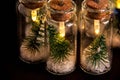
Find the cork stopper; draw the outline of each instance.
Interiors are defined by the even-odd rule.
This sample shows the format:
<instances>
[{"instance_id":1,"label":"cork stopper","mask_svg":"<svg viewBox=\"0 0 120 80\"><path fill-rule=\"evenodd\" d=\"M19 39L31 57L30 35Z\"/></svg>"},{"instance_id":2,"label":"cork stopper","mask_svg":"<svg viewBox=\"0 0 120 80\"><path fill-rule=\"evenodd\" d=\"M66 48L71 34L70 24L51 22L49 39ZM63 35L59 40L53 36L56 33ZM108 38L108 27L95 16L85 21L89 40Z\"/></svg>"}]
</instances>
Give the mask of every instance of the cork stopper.
<instances>
[{"instance_id":1,"label":"cork stopper","mask_svg":"<svg viewBox=\"0 0 120 80\"><path fill-rule=\"evenodd\" d=\"M94 19L98 19L101 20L105 18L109 18L110 13L109 13L107 9L108 9L109 1L107 0L86 0L86 5L87 7L85 8L88 8L87 11L88 9L87 13L87 17ZM106 12L106 10L107 10L107 11Z\"/></svg>"},{"instance_id":2,"label":"cork stopper","mask_svg":"<svg viewBox=\"0 0 120 80\"><path fill-rule=\"evenodd\" d=\"M50 7L55 10L61 11L65 11L69 10L73 7L73 3L72 5L71 0L51 0L50 3Z\"/></svg>"},{"instance_id":3,"label":"cork stopper","mask_svg":"<svg viewBox=\"0 0 120 80\"><path fill-rule=\"evenodd\" d=\"M46 0L22 0L21 2L25 7L30 9L34 9L38 8L43 7L44 3L45 5Z\"/></svg>"},{"instance_id":4,"label":"cork stopper","mask_svg":"<svg viewBox=\"0 0 120 80\"><path fill-rule=\"evenodd\" d=\"M108 0L86 0L86 3L88 7L95 9L105 9L108 5L109 1L108 3Z\"/></svg>"},{"instance_id":5,"label":"cork stopper","mask_svg":"<svg viewBox=\"0 0 120 80\"><path fill-rule=\"evenodd\" d=\"M49 6L50 10L53 10L49 13L51 14L51 18L56 21L65 21L71 18L72 14L71 8L72 9L75 7L72 2L71 0L52 0L49 2ZM70 11L71 11L71 12L70 13Z\"/></svg>"}]
</instances>

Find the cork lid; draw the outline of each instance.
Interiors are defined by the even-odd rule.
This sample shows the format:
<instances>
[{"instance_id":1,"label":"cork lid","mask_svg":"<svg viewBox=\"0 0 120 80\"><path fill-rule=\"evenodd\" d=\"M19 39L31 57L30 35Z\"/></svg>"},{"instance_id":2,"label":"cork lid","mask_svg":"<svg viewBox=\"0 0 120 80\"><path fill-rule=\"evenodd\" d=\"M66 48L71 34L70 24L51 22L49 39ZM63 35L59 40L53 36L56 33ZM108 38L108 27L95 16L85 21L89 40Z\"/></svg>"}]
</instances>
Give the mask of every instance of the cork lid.
<instances>
[{"instance_id":1,"label":"cork lid","mask_svg":"<svg viewBox=\"0 0 120 80\"><path fill-rule=\"evenodd\" d=\"M72 3L71 4L71 0L51 0L49 4L50 8L54 9L55 10L61 11L65 11L69 10L74 7Z\"/></svg>"},{"instance_id":2,"label":"cork lid","mask_svg":"<svg viewBox=\"0 0 120 80\"><path fill-rule=\"evenodd\" d=\"M50 15L53 20L58 21L66 21L70 19L71 19L72 15L73 17L74 12L76 12L76 7L75 3L71 0L51 0L48 2L48 6L50 11Z\"/></svg>"},{"instance_id":3,"label":"cork lid","mask_svg":"<svg viewBox=\"0 0 120 80\"><path fill-rule=\"evenodd\" d=\"M86 5L90 7L90 8L97 9L105 9L108 5L109 1L108 3L108 0L86 0Z\"/></svg>"},{"instance_id":4,"label":"cork lid","mask_svg":"<svg viewBox=\"0 0 120 80\"><path fill-rule=\"evenodd\" d=\"M30 9L35 9L41 7L45 4L46 0L19 0L24 6Z\"/></svg>"}]
</instances>

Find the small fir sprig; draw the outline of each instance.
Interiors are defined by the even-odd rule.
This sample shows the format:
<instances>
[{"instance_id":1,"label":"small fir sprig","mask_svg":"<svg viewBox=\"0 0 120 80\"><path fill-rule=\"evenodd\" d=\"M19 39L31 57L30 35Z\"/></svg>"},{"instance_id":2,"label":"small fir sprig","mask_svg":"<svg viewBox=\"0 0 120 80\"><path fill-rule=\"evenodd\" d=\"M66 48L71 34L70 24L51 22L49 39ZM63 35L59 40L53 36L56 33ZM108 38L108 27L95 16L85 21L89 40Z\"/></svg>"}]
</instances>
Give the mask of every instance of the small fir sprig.
<instances>
[{"instance_id":1,"label":"small fir sprig","mask_svg":"<svg viewBox=\"0 0 120 80\"><path fill-rule=\"evenodd\" d=\"M45 16L45 13L41 11L43 11L44 10L40 10L37 17L37 21L36 22L32 21L31 22L32 26L31 31L33 33L28 35L28 37L27 35L23 41L22 45L24 45L24 47L28 49L31 53L35 53L37 50L39 52L40 47L44 45L45 41L44 43L45 33L45 23L44 25L45 21L45 18L44 20Z\"/></svg>"},{"instance_id":2,"label":"small fir sprig","mask_svg":"<svg viewBox=\"0 0 120 80\"><path fill-rule=\"evenodd\" d=\"M108 59L108 54L107 50L106 43L104 35L102 35L98 36L85 50L84 49L84 53L86 53L88 55L87 60L89 62L94 66L98 65L98 67L100 62L108 63L108 60L105 59Z\"/></svg>"},{"instance_id":3,"label":"small fir sprig","mask_svg":"<svg viewBox=\"0 0 120 80\"><path fill-rule=\"evenodd\" d=\"M66 41L65 38L60 36L56 29L55 30L54 26L50 25L48 27L49 37L50 49L51 53L50 51L52 58L53 58L55 62L60 62L66 60L68 55L70 55L69 51L70 49L69 45L70 47L70 43L67 39Z\"/></svg>"}]
</instances>

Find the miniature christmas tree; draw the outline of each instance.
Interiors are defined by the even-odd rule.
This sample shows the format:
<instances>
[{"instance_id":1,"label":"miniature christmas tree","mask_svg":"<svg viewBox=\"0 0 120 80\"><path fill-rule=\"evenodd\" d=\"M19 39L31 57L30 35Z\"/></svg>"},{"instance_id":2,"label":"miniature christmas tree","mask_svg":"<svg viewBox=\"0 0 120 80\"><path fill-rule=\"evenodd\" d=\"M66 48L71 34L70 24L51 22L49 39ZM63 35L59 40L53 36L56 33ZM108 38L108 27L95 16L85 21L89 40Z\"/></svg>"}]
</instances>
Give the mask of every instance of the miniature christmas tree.
<instances>
[{"instance_id":1,"label":"miniature christmas tree","mask_svg":"<svg viewBox=\"0 0 120 80\"><path fill-rule=\"evenodd\" d=\"M44 42L44 37L43 33L44 35L44 30L43 30L44 28L44 25L42 22L40 26L37 24L33 22L32 25L33 25L31 31L32 31L32 35L26 36L26 37L23 42L23 46L25 43L26 48L30 51L32 52L30 53L35 53L36 51L40 52L39 51L40 46L42 46ZM39 28L43 28L42 30Z\"/></svg>"},{"instance_id":2,"label":"miniature christmas tree","mask_svg":"<svg viewBox=\"0 0 120 80\"><path fill-rule=\"evenodd\" d=\"M54 27L49 25L48 27L49 35L49 39L50 45L51 55L55 62L65 61L63 60L67 59L67 56L70 55L69 50L70 50L70 46L69 48L70 44L68 40L65 40L65 38L60 36L60 35Z\"/></svg>"},{"instance_id":3,"label":"miniature christmas tree","mask_svg":"<svg viewBox=\"0 0 120 80\"><path fill-rule=\"evenodd\" d=\"M47 45L46 38L46 28L45 24L46 14L42 9L45 9L43 8L37 11L35 11L36 13L34 17L33 17L32 13L30 17L31 19L31 20L28 24L30 25L26 26L25 33L25 37L22 42L20 48L20 50L21 54L20 54L22 59L23 61L23 59L28 62L29 60L29 62L33 62L42 60L46 59L47 55L48 56L47 52L48 54L48 49L46 43Z\"/></svg>"},{"instance_id":4,"label":"miniature christmas tree","mask_svg":"<svg viewBox=\"0 0 120 80\"><path fill-rule=\"evenodd\" d=\"M86 67L87 71L92 71L94 73L98 73L102 72L108 68L110 67L110 63L109 59L110 59L108 50L107 49L105 38L105 36L104 35L100 35L86 48L85 49L83 52L83 54L85 55L81 56L81 61L83 62L81 62L83 65L85 69Z\"/></svg>"},{"instance_id":5,"label":"miniature christmas tree","mask_svg":"<svg viewBox=\"0 0 120 80\"><path fill-rule=\"evenodd\" d=\"M31 21L32 26L31 30L31 34L28 34L28 36L26 36L23 42L23 43L27 44L24 46L27 46L25 47L31 51L35 51L38 50L36 51L40 50L37 48L41 48L39 47L43 45L45 40L44 41L45 35L45 23L44 25L45 21L44 17L45 18L44 16L47 15L42 11L44 10L39 10L37 14L36 19L35 21Z\"/></svg>"},{"instance_id":6,"label":"miniature christmas tree","mask_svg":"<svg viewBox=\"0 0 120 80\"><path fill-rule=\"evenodd\" d=\"M99 65L100 60L101 61L106 62L106 60L104 59L108 58L107 54L107 50L106 43L104 35L101 35L95 39L88 47L88 48L85 49L86 53L89 55L88 60L89 61L93 64L93 66Z\"/></svg>"}]
</instances>

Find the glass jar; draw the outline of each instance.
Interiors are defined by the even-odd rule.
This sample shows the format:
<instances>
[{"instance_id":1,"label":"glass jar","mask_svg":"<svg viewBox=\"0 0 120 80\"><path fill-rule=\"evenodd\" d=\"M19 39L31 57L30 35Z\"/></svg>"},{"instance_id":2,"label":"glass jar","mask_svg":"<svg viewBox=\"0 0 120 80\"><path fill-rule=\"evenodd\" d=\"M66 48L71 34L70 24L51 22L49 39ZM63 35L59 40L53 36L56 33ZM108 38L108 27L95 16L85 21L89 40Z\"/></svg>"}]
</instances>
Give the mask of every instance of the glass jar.
<instances>
[{"instance_id":1,"label":"glass jar","mask_svg":"<svg viewBox=\"0 0 120 80\"><path fill-rule=\"evenodd\" d=\"M76 41L77 35L76 37L77 32L76 29L77 31L76 20L77 20L76 15L76 4L71 0L49 0L48 5L48 10L49 14L47 18L48 30L47 28L48 32L49 40L50 51L50 55L46 63L47 64L46 68L48 71L49 72L56 75L64 75L72 72L73 70L74 72L76 61ZM70 5L68 6L70 7L66 7L66 4ZM62 1L64 2L59 2Z\"/></svg>"},{"instance_id":2,"label":"glass jar","mask_svg":"<svg viewBox=\"0 0 120 80\"><path fill-rule=\"evenodd\" d=\"M114 26L113 31L113 41L112 39L113 43L112 41L112 47L115 48L120 48L120 17L119 19L120 15L120 0L111 0L114 4L114 13L113 20L114 18L113 23L113 28Z\"/></svg>"},{"instance_id":3,"label":"glass jar","mask_svg":"<svg viewBox=\"0 0 120 80\"><path fill-rule=\"evenodd\" d=\"M91 0L84 0L82 3L82 7L80 13L80 23L79 27L80 33L80 66L83 71L90 74L94 75L98 75L103 74L107 72L111 69L112 59L111 42L112 44L112 22L111 24L112 20L111 16L112 14L112 4L109 0L104 6L101 2L102 0L101 1L99 0L101 4L99 6L102 4L102 5L101 9L100 7L95 9L96 5L92 4L89 4L89 1ZM92 3L95 1L93 0L94 1L90 3ZM106 5L107 3L107 7Z\"/></svg>"},{"instance_id":4,"label":"glass jar","mask_svg":"<svg viewBox=\"0 0 120 80\"><path fill-rule=\"evenodd\" d=\"M47 60L49 54L48 53L49 50L48 45L46 31L46 22L47 8L47 4L46 6L47 0L19 0L16 7L17 11L18 22L17 26L18 24L18 35L19 51L19 55L21 60L27 63L36 63L42 61L46 61L46 58Z\"/></svg>"}]
</instances>

